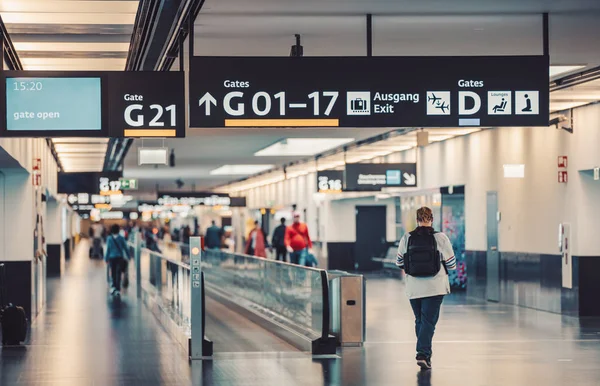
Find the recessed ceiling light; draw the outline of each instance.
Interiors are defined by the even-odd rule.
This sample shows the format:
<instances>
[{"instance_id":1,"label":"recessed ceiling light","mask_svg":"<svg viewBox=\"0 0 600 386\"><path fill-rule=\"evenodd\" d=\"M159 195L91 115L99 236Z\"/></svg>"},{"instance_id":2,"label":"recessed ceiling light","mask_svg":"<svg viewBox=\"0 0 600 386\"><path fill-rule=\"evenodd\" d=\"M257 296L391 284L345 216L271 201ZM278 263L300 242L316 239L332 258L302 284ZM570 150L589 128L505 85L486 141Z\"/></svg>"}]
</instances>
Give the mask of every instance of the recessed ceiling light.
<instances>
[{"instance_id":1,"label":"recessed ceiling light","mask_svg":"<svg viewBox=\"0 0 600 386\"><path fill-rule=\"evenodd\" d=\"M263 149L255 153L255 156L309 156L318 154L323 152L354 141L354 138L287 138Z\"/></svg>"},{"instance_id":2,"label":"recessed ceiling light","mask_svg":"<svg viewBox=\"0 0 600 386\"><path fill-rule=\"evenodd\" d=\"M274 167L274 165L224 165L220 167L211 171L209 175L249 175L259 173L270 169Z\"/></svg>"},{"instance_id":3,"label":"recessed ceiling light","mask_svg":"<svg viewBox=\"0 0 600 386\"><path fill-rule=\"evenodd\" d=\"M550 78L556 77L557 76L575 71L587 67L584 65L552 65L549 69L549 74Z\"/></svg>"}]
</instances>

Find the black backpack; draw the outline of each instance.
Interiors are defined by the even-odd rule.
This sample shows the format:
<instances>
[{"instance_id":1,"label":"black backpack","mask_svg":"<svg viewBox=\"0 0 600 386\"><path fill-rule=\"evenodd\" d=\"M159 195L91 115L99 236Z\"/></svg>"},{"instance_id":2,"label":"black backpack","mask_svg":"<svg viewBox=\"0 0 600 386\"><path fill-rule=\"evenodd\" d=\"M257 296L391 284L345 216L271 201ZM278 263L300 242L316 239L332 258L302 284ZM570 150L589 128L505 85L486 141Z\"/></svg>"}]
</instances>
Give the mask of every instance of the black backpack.
<instances>
[{"instance_id":1,"label":"black backpack","mask_svg":"<svg viewBox=\"0 0 600 386\"><path fill-rule=\"evenodd\" d=\"M410 275L416 277L429 277L434 276L441 270L441 257L437 248L437 244L435 238L435 232L433 228L423 227L419 227L411 232L408 241L407 253L404 260L405 266L405 272Z\"/></svg>"},{"instance_id":2,"label":"black backpack","mask_svg":"<svg viewBox=\"0 0 600 386\"><path fill-rule=\"evenodd\" d=\"M6 292L6 276L4 264L0 264L0 319L2 334L2 345L18 345L26 340L28 325L26 315L24 310L21 306L16 306L10 303L6 304L7 299Z\"/></svg>"}]
</instances>

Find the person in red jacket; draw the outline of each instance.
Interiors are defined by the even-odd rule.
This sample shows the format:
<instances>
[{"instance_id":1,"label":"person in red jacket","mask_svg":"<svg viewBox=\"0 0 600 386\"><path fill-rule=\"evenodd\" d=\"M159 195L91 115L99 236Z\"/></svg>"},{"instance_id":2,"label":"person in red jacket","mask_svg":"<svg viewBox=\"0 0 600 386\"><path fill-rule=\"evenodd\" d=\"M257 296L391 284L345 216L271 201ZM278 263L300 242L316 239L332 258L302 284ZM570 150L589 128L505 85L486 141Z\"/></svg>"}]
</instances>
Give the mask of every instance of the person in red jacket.
<instances>
[{"instance_id":1,"label":"person in red jacket","mask_svg":"<svg viewBox=\"0 0 600 386\"><path fill-rule=\"evenodd\" d=\"M266 239L259 222L255 220L255 227L250 233L247 240L246 245L246 254L248 255L266 258L266 248L267 246Z\"/></svg>"},{"instance_id":2,"label":"person in red jacket","mask_svg":"<svg viewBox=\"0 0 600 386\"><path fill-rule=\"evenodd\" d=\"M293 218L293 224L287 227L285 234L285 244L287 249L290 254L290 263L304 265L308 254L312 248L312 242L310 238L308 228L306 224L300 221L300 213L294 213Z\"/></svg>"}]
</instances>

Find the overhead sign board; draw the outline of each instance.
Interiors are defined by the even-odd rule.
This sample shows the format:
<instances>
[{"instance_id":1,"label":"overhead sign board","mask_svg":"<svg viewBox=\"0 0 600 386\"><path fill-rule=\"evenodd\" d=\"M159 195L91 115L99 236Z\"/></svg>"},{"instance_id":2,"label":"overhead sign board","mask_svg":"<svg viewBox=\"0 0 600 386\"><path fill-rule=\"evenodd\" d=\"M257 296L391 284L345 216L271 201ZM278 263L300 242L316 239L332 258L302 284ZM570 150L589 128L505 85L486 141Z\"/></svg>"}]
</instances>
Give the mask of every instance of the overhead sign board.
<instances>
[{"instance_id":1,"label":"overhead sign board","mask_svg":"<svg viewBox=\"0 0 600 386\"><path fill-rule=\"evenodd\" d=\"M0 74L0 84L5 88L0 94L0 109L2 117L0 122L1 136L25 137L185 137L185 120L184 75L183 72L80 71L5 71Z\"/></svg>"},{"instance_id":2,"label":"overhead sign board","mask_svg":"<svg viewBox=\"0 0 600 386\"><path fill-rule=\"evenodd\" d=\"M115 72L110 74L110 107L111 137L185 137L185 102L184 73L177 71L163 71L159 72Z\"/></svg>"},{"instance_id":3,"label":"overhead sign board","mask_svg":"<svg viewBox=\"0 0 600 386\"><path fill-rule=\"evenodd\" d=\"M105 74L94 72L72 72L68 73L32 71L5 71L2 76L4 92L0 93L3 100L1 111L5 111L3 125L4 136L23 136L27 137L44 136L77 136L82 137L93 136L108 137L107 104L107 78Z\"/></svg>"},{"instance_id":4,"label":"overhead sign board","mask_svg":"<svg viewBox=\"0 0 600 386\"><path fill-rule=\"evenodd\" d=\"M548 58L543 56L482 56L478 57L198 57L192 58L190 73L190 127L323 127L399 127L516 126L547 126L549 113Z\"/></svg>"},{"instance_id":5,"label":"overhead sign board","mask_svg":"<svg viewBox=\"0 0 600 386\"><path fill-rule=\"evenodd\" d=\"M120 190L120 185L119 180L122 176L122 172L80 172L72 173L58 172L58 193L71 194L75 194L86 193L92 195L97 195L101 194L106 195L111 192L115 192Z\"/></svg>"},{"instance_id":6,"label":"overhead sign board","mask_svg":"<svg viewBox=\"0 0 600 386\"><path fill-rule=\"evenodd\" d=\"M157 204L161 206L185 205L192 206L202 205L205 206L218 206L241 207L246 207L246 197L230 197L229 195L225 194L209 192L158 192L158 197Z\"/></svg>"},{"instance_id":7,"label":"overhead sign board","mask_svg":"<svg viewBox=\"0 0 600 386\"><path fill-rule=\"evenodd\" d=\"M344 190L349 191L379 191L383 188L388 187L417 187L417 174L416 163L403 163L385 164L365 163L363 164L346 164L346 185Z\"/></svg>"},{"instance_id":8,"label":"overhead sign board","mask_svg":"<svg viewBox=\"0 0 600 386\"><path fill-rule=\"evenodd\" d=\"M340 170L326 170L322 171L317 171L317 191L320 193L341 193L343 190L343 186L344 172Z\"/></svg>"}]
</instances>

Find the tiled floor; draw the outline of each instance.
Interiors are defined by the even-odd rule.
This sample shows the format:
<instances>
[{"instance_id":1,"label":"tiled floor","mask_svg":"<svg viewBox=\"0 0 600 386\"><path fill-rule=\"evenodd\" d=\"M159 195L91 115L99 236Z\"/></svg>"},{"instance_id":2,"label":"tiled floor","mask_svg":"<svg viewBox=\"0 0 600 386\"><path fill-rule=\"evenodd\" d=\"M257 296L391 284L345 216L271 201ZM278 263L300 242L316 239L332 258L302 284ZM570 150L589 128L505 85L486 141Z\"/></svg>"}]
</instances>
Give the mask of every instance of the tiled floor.
<instances>
[{"instance_id":1,"label":"tiled floor","mask_svg":"<svg viewBox=\"0 0 600 386\"><path fill-rule=\"evenodd\" d=\"M50 297L46 310L33 324L30 344L21 349L2 349L0 359L0 385L58 385L62 386L113 385L282 385L435 385L488 386L543 385L600 386L600 324L597 320L581 323L577 320L532 310L492 304L470 303L457 294L446 299L434 346L434 370L421 373L414 363L414 344L412 314L401 285L396 279L372 277L367 281L367 342L363 348L348 348L341 350L337 359L316 359L296 351L274 337L262 334L252 325L217 304L211 306L212 317L207 318L208 329L221 339L244 335L244 341L235 346L221 347L214 359L190 364L179 346L170 339L157 323L153 316L127 294L119 306L108 301L103 265L79 255L73 258L64 277L50 283ZM259 353L248 352L253 350L270 351Z\"/></svg>"}]
</instances>

